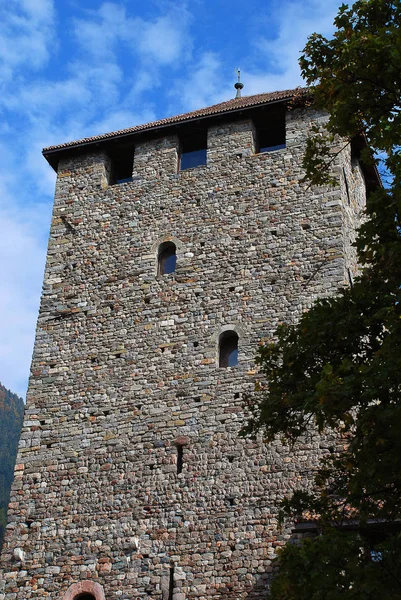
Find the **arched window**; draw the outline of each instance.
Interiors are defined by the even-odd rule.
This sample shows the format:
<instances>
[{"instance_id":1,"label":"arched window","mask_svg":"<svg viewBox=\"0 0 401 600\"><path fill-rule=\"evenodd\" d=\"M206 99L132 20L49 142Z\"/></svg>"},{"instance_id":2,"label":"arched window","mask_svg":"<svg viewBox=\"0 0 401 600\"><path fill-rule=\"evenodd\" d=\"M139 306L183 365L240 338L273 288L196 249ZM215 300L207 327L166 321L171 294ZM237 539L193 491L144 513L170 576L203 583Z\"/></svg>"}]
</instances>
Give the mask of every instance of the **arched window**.
<instances>
[{"instance_id":1,"label":"arched window","mask_svg":"<svg viewBox=\"0 0 401 600\"><path fill-rule=\"evenodd\" d=\"M158 275L160 276L176 272L175 271L176 265L176 245L172 242L165 242L159 247L158 258Z\"/></svg>"},{"instance_id":2,"label":"arched window","mask_svg":"<svg viewBox=\"0 0 401 600\"><path fill-rule=\"evenodd\" d=\"M238 362L238 334L234 331L226 331L221 334L219 340L219 367L222 368L237 366Z\"/></svg>"},{"instance_id":3,"label":"arched window","mask_svg":"<svg viewBox=\"0 0 401 600\"><path fill-rule=\"evenodd\" d=\"M63 600L106 600L103 589L101 585L95 582L89 580L85 580L71 585L63 597Z\"/></svg>"}]
</instances>

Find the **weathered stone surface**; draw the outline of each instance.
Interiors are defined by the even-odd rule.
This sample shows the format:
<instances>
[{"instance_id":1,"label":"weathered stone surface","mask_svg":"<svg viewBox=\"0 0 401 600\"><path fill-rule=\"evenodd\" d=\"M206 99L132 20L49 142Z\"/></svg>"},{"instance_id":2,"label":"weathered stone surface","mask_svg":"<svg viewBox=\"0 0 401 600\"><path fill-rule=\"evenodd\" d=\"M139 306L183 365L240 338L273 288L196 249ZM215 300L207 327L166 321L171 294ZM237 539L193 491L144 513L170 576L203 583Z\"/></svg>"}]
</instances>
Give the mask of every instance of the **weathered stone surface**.
<instances>
[{"instance_id":1,"label":"weathered stone surface","mask_svg":"<svg viewBox=\"0 0 401 600\"><path fill-rule=\"evenodd\" d=\"M297 108L287 113L287 148L268 153L253 155L253 127L250 119L208 126L208 165L177 173L178 138L174 136L139 141L135 150L133 182L108 187L109 160L104 153L73 156L59 166L46 270L24 423L2 559L0 599L74 598L73 584L99 583L94 593L124 600L137 598L190 599L265 597L264 587L276 549L289 539L291 530L277 531L278 502L298 485L307 485L318 457L336 443L313 436L290 450L278 441L270 446L237 437L243 423L242 396L253 388L257 375L253 360L258 343L271 339L278 322L296 320L316 297L335 292L356 270L355 253L351 245L364 201L363 176L346 149L337 157L335 167L341 184L336 188L309 188L302 178L301 159L309 127L323 115ZM239 366L218 369L218 342L221 332L234 329L239 335ZM157 278L157 252L160 244L171 239L177 246L176 273ZM24 552L24 567L12 557L16 546ZM183 471L177 474L177 447L182 447Z\"/></svg>"}]
</instances>

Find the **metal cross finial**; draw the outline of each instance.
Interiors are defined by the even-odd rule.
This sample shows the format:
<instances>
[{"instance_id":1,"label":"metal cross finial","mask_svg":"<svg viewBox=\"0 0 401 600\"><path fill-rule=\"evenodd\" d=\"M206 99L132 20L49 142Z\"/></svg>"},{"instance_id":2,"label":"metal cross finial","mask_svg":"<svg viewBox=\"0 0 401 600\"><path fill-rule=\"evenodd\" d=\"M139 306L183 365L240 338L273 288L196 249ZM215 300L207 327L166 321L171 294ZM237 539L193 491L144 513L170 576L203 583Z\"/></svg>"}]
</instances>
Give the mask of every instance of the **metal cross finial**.
<instances>
[{"instance_id":1,"label":"metal cross finial","mask_svg":"<svg viewBox=\"0 0 401 600\"><path fill-rule=\"evenodd\" d=\"M240 80L240 70L239 68L235 70L237 71L238 80L234 85L235 89L237 90L236 95L236 99L242 98L241 97L241 90L243 89L244 85Z\"/></svg>"}]
</instances>

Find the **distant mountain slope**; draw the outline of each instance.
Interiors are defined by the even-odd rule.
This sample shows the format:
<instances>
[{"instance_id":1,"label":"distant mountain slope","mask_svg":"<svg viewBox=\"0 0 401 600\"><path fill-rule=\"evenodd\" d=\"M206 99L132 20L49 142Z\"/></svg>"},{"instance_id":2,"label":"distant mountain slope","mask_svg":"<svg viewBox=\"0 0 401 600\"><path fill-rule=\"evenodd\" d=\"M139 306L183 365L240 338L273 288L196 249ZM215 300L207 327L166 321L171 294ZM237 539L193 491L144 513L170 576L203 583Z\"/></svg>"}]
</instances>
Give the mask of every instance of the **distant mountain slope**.
<instances>
[{"instance_id":1,"label":"distant mountain slope","mask_svg":"<svg viewBox=\"0 0 401 600\"><path fill-rule=\"evenodd\" d=\"M9 500L10 490L13 478L13 474L23 417L24 407L23 399L18 396L7 389L0 383L0 548L2 543L6 522L7 507Z\"/></svg>"}]
</instances>

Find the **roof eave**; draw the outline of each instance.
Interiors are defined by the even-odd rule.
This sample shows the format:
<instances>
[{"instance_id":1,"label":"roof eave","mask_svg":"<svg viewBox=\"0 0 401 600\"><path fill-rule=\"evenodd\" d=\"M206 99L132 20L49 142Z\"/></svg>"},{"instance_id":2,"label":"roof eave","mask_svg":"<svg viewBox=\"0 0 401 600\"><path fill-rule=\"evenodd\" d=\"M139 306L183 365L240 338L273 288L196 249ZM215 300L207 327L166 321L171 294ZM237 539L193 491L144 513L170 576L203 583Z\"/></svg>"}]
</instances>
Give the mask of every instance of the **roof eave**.
<instances>
[{"instance_id":1,"label":"roof eave","mask_svg":"<svg viewBox=\"0 0 401 600\"><path fill-rule=\"evenodd\" d=\"M212 120L222 116L250 111L261 107L265 105L272 105L287 102L294 96L294 92L280 98L270 100L266 100L259 103L246 106L231 107L226 110L222 110L202 115L184 117L182 120L154 125L150 122L148 127L141 127L134 131L126 131L122 130L114 134L105 134L105 137L96 136L60 147L50 147L42 149L42 154L56 172L59 159L63 156L67 155L72 152L89 147L98 147L125 137L135 137L155 131L164 130L189 123L193 123L204 120Z\"/></svg>"}]
</instances>

